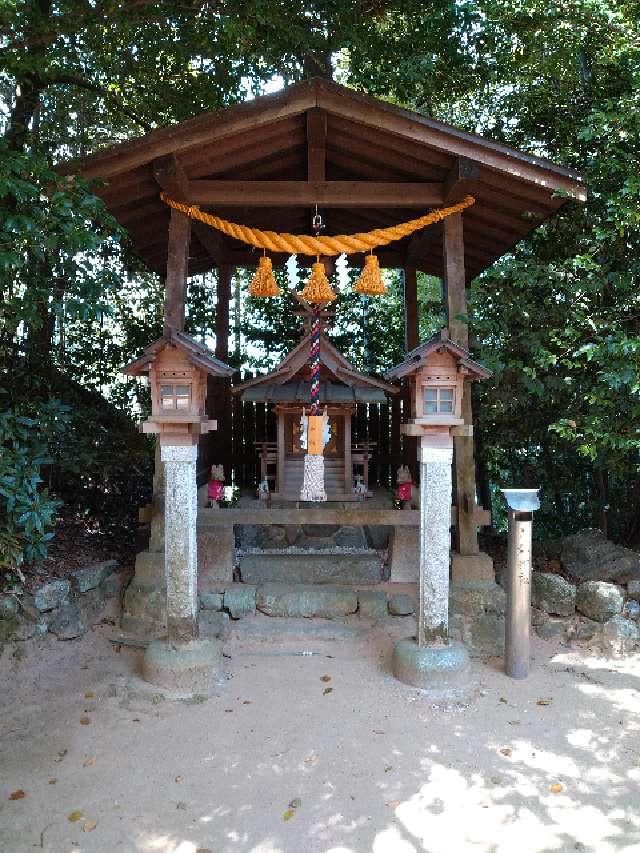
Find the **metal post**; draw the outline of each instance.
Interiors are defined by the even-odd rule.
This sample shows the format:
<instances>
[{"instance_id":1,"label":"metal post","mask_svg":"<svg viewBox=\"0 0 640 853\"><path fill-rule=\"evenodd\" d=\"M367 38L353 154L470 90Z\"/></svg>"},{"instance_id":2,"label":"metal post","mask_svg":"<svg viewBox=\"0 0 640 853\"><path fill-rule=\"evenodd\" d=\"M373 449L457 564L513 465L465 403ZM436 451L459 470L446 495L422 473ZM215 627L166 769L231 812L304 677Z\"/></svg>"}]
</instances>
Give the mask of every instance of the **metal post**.
<instances>
[{"instance_id":1,"label":"metal post","mask_svg":"<svg viewBox=\"0 0 640 853\"><path fill-rule=\"evenodd\" d=\"M509 507L508 534L508 551L506 581L506 591L507 603L505 633L505 672L511 677L518 679L526 678L529 672L530 648L532 541L532 531L533 511L539 508L538 489L502 489Z\"/></svg>"}]
</instances>

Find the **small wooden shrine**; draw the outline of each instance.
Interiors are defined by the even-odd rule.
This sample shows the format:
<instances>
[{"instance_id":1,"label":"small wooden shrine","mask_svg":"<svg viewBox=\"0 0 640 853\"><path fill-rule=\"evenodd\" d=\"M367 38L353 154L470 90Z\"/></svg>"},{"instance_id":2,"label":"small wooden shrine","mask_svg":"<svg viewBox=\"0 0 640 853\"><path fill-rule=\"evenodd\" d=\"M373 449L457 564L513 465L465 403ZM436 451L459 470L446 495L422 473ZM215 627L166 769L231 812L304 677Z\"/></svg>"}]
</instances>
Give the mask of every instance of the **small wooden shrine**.
<instances>
[{"instance_id":1,"label":"small wooden shrine","mask_svg":"<svg viewBox=\"0 0 640 853\"><path fill-rule=\"evenodd\" d=\"M299 501L302 485L305 450L302 439L301 418L309 408L310 378L308 357L312 333L308 315L302 340L273 371L232 388L234 393L246 401L273 404L276 412L276 434L271 441L257 443L261 464L261 481L268 481L272 499ZM329 501L352 501L360 498L354 487L358 474L368 493L368 461L375 448L368 442L352 443L351 421L357 403L385 403L388 395L398 394L398 388L376 377L361 373L329 340L323 330L320 335L320 405L329 418L330 438L324 449L325 469L325 487Z\"/></svg>"}]
</instances>

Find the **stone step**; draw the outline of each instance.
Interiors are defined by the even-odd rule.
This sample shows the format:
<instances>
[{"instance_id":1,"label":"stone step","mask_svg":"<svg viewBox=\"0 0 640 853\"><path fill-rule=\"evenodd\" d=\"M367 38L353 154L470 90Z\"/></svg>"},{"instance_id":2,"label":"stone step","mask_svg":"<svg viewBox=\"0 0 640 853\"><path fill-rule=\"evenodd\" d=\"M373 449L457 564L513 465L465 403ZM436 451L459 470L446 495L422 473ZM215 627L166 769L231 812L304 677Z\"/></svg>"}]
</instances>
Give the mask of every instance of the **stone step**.
<instances>
[{"instance_id":1,"label":"stone step","mask_svg":"<svg viewBox=\"0 0 640 853\"><path fill-rule=\"evenodd\" d=\"M279 582L282 583L330 584L378 583L386 579L385 567L382 558L375 550L363 549L354 552L335 549L318 552L297 550L293 552L273 549L239 555L240 576L244 582L253 583Z\"/></svg>"}]
</instances>

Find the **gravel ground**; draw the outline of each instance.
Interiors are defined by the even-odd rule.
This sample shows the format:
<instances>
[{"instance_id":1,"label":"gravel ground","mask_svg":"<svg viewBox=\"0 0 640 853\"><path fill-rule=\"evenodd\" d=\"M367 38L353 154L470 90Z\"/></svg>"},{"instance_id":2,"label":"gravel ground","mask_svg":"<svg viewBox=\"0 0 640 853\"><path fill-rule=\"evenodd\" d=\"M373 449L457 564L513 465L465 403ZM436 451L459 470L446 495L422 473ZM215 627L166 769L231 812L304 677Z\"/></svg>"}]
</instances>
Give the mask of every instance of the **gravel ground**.
<instances>
[{"instance_id":1,"label":"gravel ground","mask_svg":"<svg viewBox=\"0 0 640 853\"><path fill-rule=\"evenodd\" d=\"M0 659L0 850L4 853L43 850L53 853L142 853L316 853L415 853L526 853L536 851L640 852L640 658L613 662L535 639L533 672L523 683L507 679L496 659L473 662L474 700L465 707L434 707L424 695L395 681L388 671L393 638L411 634L412 619L396 619L375 627L354 618L339 624L313 620L281 620L258 616L237 622L225 647L226 676L217 696L201 702L170 702L148 690L138 678L141 651L116 648L108 641L115 629L103 624L79 641L59 642L52 638L24 646L26 657L7 647Z\"/></svg>"}]
</instances>

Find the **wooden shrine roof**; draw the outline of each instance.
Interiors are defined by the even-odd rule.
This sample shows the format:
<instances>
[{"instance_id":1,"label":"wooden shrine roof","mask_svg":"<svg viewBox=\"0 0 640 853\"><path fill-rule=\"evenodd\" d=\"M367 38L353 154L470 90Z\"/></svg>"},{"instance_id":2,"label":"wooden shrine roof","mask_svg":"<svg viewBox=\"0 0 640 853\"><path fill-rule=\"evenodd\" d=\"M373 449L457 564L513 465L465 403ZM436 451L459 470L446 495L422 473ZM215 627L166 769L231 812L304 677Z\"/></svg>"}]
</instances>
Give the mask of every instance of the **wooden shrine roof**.
<instances>
[{"instance_id":1,"label":"wooden shrine roof","mask_svg":"<svg viewBox=\"0 0 640 853\"><path fill-rule=\"evenodd\" d=\"M321 403L385 402L387 394L398 393L398 388L376 377L359 372L337 348L321 332L320 341L321 391ZM310 384L308 375L308 363L311 339L309 332L274 370L232 388L232 394L242 394L243 399L252 401L306 403L310 400Z\"/></svg>"},{"instance_id":2,"label":"wooden shrine roof","mask_svg":"<svg viewBox=\"0 0 640 853\"><path fill-rule=\"evenodd\" d=\"M422 365L429 354L433 352L439 352L445 350L455 357L459 365L467 371L469 379L487 379L493 375L490 370L471 358L469 351L449 338L447 329L443 329L408 353L402 362L385 372L385 379L399 379L416 372Z\"/></svg>"},{"instance_id":3,"label":"wooden shrine roof","mask_svg":"<svg viewBox=\"0 0 640 853\"><path fill-rule=\"evenodd\" d=\"M97 192L120 223L128 230L134 250L152 270L165 274L169 210L159 197L161 188L174 197L243 224L270 230L310 233L310 219L316 201L327 227L322 234L354 233L401 222L473 194L477 203L464 213L466 279L474 277L511 248L532 229L551 216L570 199L585 200L585 185L578 174L555 164L354 91L330 81L314 79L238 105L157 130L60 167L60 172L105 180ZM189 274L201 273L219 264L254 265L257 253L198 222L193 225L189 261ZM382 264L391 267L412 266L438 276L442 276L442 226L435 225L379 251Z\"/></svg>"},{"instance_id":4,"label":"wooden shrine roof","mask_svg":"<svg viewBox=\"0 0 640 853\"><path fill-rule=\"evenodd\" d=\"M121 371L127 375L136 376L148 374L150 366L162 350L168 346L176 347L184 354L189 362L215 376L231 376L235 370L217 358L204 346L200 344L184 333L175 329L170 329L167 333L146 347L138 358L126 365Z\"/></svg>"}]
</instances>

